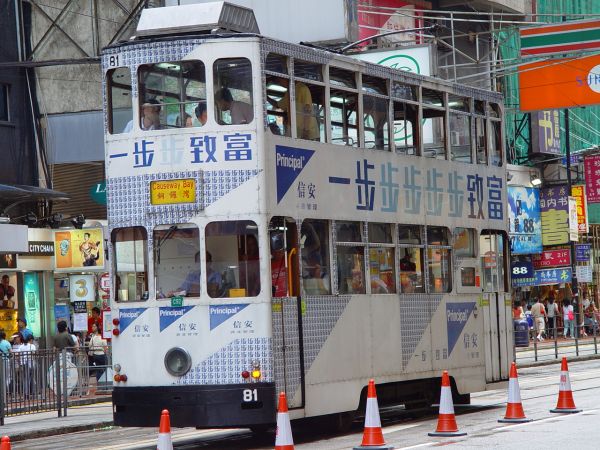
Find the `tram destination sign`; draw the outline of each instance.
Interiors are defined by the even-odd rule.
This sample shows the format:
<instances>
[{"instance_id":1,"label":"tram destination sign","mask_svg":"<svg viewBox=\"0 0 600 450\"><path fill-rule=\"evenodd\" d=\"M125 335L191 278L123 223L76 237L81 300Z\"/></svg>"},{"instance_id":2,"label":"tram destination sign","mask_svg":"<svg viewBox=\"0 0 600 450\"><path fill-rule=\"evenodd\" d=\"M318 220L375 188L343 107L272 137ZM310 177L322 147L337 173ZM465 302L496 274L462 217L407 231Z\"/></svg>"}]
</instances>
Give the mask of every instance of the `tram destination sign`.
<instances>
[{"instance_id":1,"label":"tram destination sign","mask_svg":"<svg viewBox=\"0 0 600 450\"><path fill-rule=\"evenodd\" d=\"M194 203L196 199L196 180L192 179L174 179L170 180L150 181L150 196L152 205L163 205L185 203Z\"/></svg>"}]
</instances>

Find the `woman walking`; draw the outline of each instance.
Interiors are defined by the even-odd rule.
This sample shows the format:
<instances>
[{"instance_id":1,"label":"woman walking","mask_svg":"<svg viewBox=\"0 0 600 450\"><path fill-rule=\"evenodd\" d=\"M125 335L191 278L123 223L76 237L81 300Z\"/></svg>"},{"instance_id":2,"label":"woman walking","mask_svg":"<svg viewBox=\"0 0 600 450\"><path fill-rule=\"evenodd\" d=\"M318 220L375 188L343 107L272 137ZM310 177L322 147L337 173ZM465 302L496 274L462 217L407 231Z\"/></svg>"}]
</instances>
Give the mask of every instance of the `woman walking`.
<instances>
[{"instance_id":1,"label":"woman walking","mask_svg":"<svg viewBox=\"0 0 600 450\"><path fill-rule=\"evenodd\" d=\"M563 334L566 339L568 330L570 338L574 338L574 329L575 321L574 310L572 305L570 299L563 299L563 311L564 329Z\"/></svg>"},{"instance_id":2,"label":"woman walking","mask_svg":"<svg viewBox=\"0 0 600 450\"><path fill-rule=\"evenodd\" d=\"M93 322L91 337L89 343L89 350L88 352L90 368L94 367L93 371L96 379L98 382L106 370L107 362L107 358L106 354L107 348L107 342L102 337L99 332L98 325ZM90 370L90 376L92 371Z\"/></svg>"}]
</instances>

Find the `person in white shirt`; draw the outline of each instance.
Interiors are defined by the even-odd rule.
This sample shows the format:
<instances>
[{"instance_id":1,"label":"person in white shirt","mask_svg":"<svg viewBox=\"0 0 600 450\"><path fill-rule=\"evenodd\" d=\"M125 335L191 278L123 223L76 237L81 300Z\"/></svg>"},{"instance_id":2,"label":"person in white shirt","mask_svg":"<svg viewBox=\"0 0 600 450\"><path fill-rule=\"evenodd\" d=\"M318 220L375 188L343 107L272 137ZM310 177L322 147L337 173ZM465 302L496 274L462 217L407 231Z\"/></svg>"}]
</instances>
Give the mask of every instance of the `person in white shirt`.
<instances>
[{"instance_id":1,"label":"person in white shirt","mask_svg":"<svg viewBox=\"0 0 600 450\"><path fill-rule=\"evenodd\" d=\"M548 299L547 309L548 331L550 336L555 336L556 324L556 319L559 315L558 306L555 302L555 298L551 295Z\"/></svg>"},{"instance_id":2,"label":"person in white shirt","mask_svg":"<svg viewBox=\"0 0 600 450\"><path fill-rule=\"evenodd\" d=\"M534 321L534 326L537 332L537 337L538 341L543 341L544 339L543 335L545 327L545 320L546 312L544 306L541 302L539 296L531 308L531 313L533 317Z\"/></svg>"},{"instance_id":3,"label":"person in white shirt","mask_svg":"<svg viewBox=\"0 0 600 450\"><path fill-rule=\"evenodd\" d=\"M574 309L571 303L570 299L565 299L563 302L563 309L564 331L564 337L567 338L567 332L569 332L570 338L574 338L574 328L575 324Z\"/></svg>"},{"instance_id":4,"label":"person in white shirt","mask_svg":"<svg viewBox=\"0 0 600 450\"><path fill-rule=\"evenodd\" d=\"M215 95L215 101L220 111L229 111L231 118L231 124L247 124L253 121L253 110L252 105L244 102L233 100L232 94L228 88L221 88Z\"/></svg>"},{"instance_id":5,"label":"person in white shirt","mask_svg":"<svg viewBox=\"0 0 600 450\"><path fill-rule=\"evenodd\" d=\"M142 116L140 124L140 128L145 131L150 130L157 130L162 128L160 121L160 113L161 107L159 102L154 99L150 99L142 105ZM130 120L127 124L123 132L123 133L127 133L133 130L133 120Z\"/></svg>"}]
</instances>

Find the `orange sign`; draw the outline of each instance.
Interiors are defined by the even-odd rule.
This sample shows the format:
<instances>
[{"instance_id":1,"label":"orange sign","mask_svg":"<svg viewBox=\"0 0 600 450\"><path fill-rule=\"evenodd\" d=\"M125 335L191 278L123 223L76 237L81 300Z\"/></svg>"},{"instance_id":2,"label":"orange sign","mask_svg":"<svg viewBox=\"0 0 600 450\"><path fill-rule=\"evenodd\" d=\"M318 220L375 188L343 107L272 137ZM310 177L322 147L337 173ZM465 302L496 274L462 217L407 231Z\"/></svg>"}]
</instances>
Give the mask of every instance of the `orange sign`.
<instances>
[{"instance_id":1,"label":"orange sign","mask_svg":"<svg viewBox=\"0 0 600 450\"><path fill-rule=\"evenodd\" d=\"M578 232L581 234L589 233L589 229L587 219L587 210L585 185L576 185L572 187L572 196L575 197L577 206L578 228Z\"/></svg>"},{"instance_id":2,"label":"orange sign","mask_svg":"<svg viewBox=\"0 0 600 450\"><path fill-rule=\"evenodd\" d=\"M193 179L178 179L174 180L156 181L151 182L150 188L151 192L151 204L158 205L185 203L194 203L196 198L196 181Z\"/></svg>"},{"instance_id":3,"label":"orange sign","mask_svg":"<svg viewBox=\"0 0 600 450\"><path fill-rule=\"evenodd\" d=\"M579 58L554 59L547 61L541 61L524 65L519 67L519 81L520 107L521 111L529 111L576 107L584 105L600 104L600 54L587 57Z\"/></svg>"}]
</instances>

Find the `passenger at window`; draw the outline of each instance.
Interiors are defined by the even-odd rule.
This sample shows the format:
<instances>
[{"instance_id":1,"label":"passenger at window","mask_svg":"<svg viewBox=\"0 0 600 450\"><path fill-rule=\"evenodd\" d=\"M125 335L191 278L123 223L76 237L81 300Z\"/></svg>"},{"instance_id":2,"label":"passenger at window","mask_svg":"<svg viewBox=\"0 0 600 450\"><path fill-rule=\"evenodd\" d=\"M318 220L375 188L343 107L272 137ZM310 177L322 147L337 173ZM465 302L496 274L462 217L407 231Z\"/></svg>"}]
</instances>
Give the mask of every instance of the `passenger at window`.
<instances>
[{"instance_id":1,"label":"passenger at window","mask_svg":"<svg viewBox=\"0 0 600 450\"><path fill-rule=\"evenodd\" d=\"M222 285L222 279L221 274L213 269L212 264L212 257L211 253L207 251L206 254L207 285L207 292L212 298L219 297L223 296Z\"/></svg>"},{"instance_id":2,"label":"passenger at window","mask_svg":"<svg viewBox=\"0 0 600 450\"><path fill-rule=\"evenodd\" d=\"M405 271L412 272L416 271L416 264L412 261L412 257L410 253L411 252L405 251L405 255L401 258L400 263L400 267L401 271Z\"/></svg>"},{"instance_id":3,"label":"passenger at window","mask_svg":"<svg viewBox=\"0 0 600 450\"><path fill-rule=\"evenodd\" d=\"M215 94L215 101L220 111L229 111L231 118L231 124L249 124L253 119L253 110L252 105L241 101L233 100L231 92L228 88L222 88Z\"/></svg>"},{"instance_id":4,"label":"passenger at window","mask_svg":"<svg viewBox=\"0 0 600 450\"><path fill-rule=\"evenodd\" d=\"M313 107L312 94L306 84L296 81L295 86L296 117L297 135L298 138L309 140L319 140L319 130L317 121ZM284 125L286 129L289 129L291 122L289 111L290 106L289 79L283 78L278 78L277 81L287 90L284 96L278 101L274 100L267 96L267 101L273 106L282 110L286 113Z\"/></svg>"},{"instance_id":5,"label":"passenger at window","mask_svg":"<svg viewBox=\"0 0 600 450\"><path fill-rule=\"evenodd\" d=\"M184 127L188 128L189 127L193 127L193 121L192 117L188 113L184 113Z\"/></svg>"},{"instance_id":6,"label":"passenger at window","mask_svg":"<svg viewBox=\"0 0 600 450\"><path fill-rule=\"evenodd\" d=\"M271 234L271 265L272 287L272 293L273 297L286 297L288 293L287 278L286 255L284 240L284 236L282 232L276 232Z\"/></svg>"},{"instance_id":7,"label":"passenger at window","mask_svg":"<svg viewBox=\"0 0 600 450\"><path fill-rule=\"evenodd\" d=\"M160 121L160 113L161 107L158 101L154 99L150 99L142 105L142 116L140 126L141 129L146 131L151 130L157 130L162 128ZM130 120L126 126L123 132L126 133L132 131L133 125L133 120Z\"/></svg>"},{"instance_id":8,"label":"passenger at window","mask_svg":"<svg viewBox=\"0 0 600 450\"><path fill-rule=\"evenodd\" d=\"M241 257L242 262L240 276L243 281L241 284L246 286L248 296L257 296L260 291L260 273L259 250L258 242L256 236L252 235L247 235L245 241L245 253Z\"/></svg>"},{"instance_id":9,"label":"passenger at window","mask_svg":"<svg viewBox=\"0 0 600 450\"><path fill-rule=\"evenodd\" d=\"M200 101L202 102L199 102L195 109L195 115L201 126L205 125L207 121L207 106L205 101Z\"/></svg>"},{"instance_id":10,"label":"passenger at window","mask_svg":"<svg viewBox=\"0 0 600 450\"><path fill-rule=\"evenodd\" d=\"M182 295L188 297L195 297L199 296L200 290L200 252L196 252L194 260L194 268L190 270L180 287L179 287L173 291L171 291L166 295L169 297L176 295Z\"/></svg>"}]
</instances>

